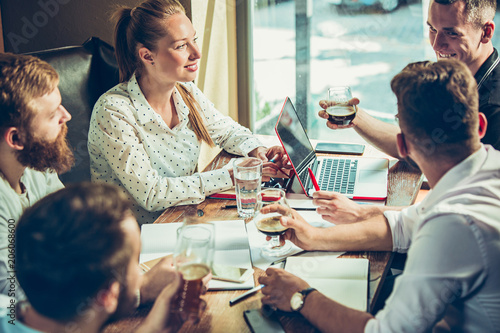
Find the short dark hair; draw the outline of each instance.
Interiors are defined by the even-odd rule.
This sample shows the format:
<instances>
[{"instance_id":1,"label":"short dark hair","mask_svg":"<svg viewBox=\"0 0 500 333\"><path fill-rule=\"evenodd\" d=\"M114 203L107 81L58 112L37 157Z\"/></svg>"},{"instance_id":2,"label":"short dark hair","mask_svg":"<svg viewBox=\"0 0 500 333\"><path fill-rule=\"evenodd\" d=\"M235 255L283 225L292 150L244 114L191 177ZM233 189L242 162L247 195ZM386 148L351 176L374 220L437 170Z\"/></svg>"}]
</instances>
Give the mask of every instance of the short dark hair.
<instances>
[{"instance_id":1,"label":"short dark hair","mask_svg":"<svg viewBox=\"0 0 500 333\"><path fill-rule=\"evenodd\" d=\"M121 191L114 185L82 183L65 188L47 196L25 211L20 220L16 229L16 267L18 280L33 308L42 315L57 321L66 322L78 318L92 304L92 300L102 288L107 288L114 280L124 284L132 250L126 243L122 222L130 213L130 203Z\"/></svg>"},{"instance_id":2,"label":"short dark hair","mask_svg":"<svg viewBox=\"0 0 500 333\"><path fill-rule=\"evenodd\" d=\"M437 4L448 5L460 1L465 3L465 13L467 17L468 21L480 27L488 20L493 20L496 12L497 4L497 0L434 0Z\"/></svg>"},{"instance_id":3,"label":"short dark hair","mask_svg":"<svg viewBox=\"0 0 500 333\"><path fill-rule=\"evenodd\" d=\"M454 151L453 147L458 147L465 152L473 143L472 139L478 137L478 95L476 82L467 66L458 60L442 60L438 62L423 61L409 64L391 80L391 87L398 100L398 116L401 129L405 136L428 154L435 152L445 155Z\"/></svg>"},{"instance_id":4,"label":"short dark hair","mask_svg":"<svg viewBox=\"0 0 500 333\"><path fill-rule=\"evenodd\" d=\"M29 130L33 113L33 106L30 102L34 99L42 96L53 91L57 86L59 79L58 72L46 62L36 57L25 55L20 55L9 53L0 53L0 132L3 134L8 127L17 127L25 131Z\"/></svg>"}]
</instances>

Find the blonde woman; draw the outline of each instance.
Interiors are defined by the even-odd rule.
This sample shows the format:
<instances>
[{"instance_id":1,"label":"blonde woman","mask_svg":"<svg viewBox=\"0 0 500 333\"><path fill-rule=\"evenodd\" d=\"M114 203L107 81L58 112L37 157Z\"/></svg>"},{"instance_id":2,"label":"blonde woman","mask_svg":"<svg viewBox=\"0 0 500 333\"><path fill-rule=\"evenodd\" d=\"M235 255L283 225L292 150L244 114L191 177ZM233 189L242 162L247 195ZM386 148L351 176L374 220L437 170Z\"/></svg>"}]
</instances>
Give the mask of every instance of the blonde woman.
<instances>
[{"instance_id":1,"label":"blonde woman","mask_svg":"<svg viewBox=\"0 0 500 333\"><path fill-rule=\"evenodd\" d=\"M121 8L116 11L115 44L121 83L102 95L95 105L90 123L88 148L90 153L92 179L116 184L123 188L135 200L134 209L139 223L151 223L168 207L183 204L194 204L203 201L208 195L231 188L234 182L232 169L197 172L197 164L202 140L212 146L216 145L233 154L260 157L263 161L284 155L281 147L264 148L250 131L216 110L214 106L192 82L195 78L201 53L197 44L196 33L181 4L173 0L148 0L133 8ZM276 174L276 166L268 161L265 170L271 176Z\"/></svg>"}]
</instances>

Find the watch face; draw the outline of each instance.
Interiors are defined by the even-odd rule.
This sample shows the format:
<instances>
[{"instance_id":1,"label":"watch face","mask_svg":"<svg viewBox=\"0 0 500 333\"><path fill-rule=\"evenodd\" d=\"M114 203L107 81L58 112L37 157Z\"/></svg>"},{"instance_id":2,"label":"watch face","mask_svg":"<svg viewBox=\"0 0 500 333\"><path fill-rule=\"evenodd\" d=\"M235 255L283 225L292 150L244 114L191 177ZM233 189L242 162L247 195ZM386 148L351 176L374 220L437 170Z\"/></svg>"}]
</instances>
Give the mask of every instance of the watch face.
<instances>
[{"instance_id":1,"label":"watch face","mask_svg":"<svg viewBox=\"0 0 500 333\"><path fill-rule=\"evenodd\" d=\"M295 311L296 311L300 309L302 307L303 303L303 295L299 292L297 292L293 294L291 300L290 299L291 309Z\"/></svg>"}]
</instances>

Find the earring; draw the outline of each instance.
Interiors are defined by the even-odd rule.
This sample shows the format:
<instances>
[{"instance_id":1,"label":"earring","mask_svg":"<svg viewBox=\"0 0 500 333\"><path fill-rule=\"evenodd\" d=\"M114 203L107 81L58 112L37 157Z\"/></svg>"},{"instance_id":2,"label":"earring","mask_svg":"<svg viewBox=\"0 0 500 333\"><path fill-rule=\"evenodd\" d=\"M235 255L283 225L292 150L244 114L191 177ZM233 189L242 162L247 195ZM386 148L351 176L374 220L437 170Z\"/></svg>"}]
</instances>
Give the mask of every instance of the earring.
<instances>
[{"instance_id":1,"label":"earring","mask_svg":"<svg viewBox=\"0 0 500 333\"><path fill-rule=\"evenodd\" d=\"M155 61L151 62L151 65L153 65L153 67L155 63L153 62Z\"/></svg>"}]
</instances>

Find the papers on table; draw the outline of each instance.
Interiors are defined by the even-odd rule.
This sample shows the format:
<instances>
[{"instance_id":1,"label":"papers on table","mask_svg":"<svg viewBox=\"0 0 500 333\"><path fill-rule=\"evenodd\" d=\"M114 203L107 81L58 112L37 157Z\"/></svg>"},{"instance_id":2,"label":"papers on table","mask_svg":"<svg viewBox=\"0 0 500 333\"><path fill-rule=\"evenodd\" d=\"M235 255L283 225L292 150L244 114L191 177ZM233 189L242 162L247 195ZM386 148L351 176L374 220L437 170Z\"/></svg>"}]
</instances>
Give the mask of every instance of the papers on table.
<instances>
[{"instance_id":1,"label":"papers on table","mask_svg":"<svg viewBox=\"0 0 500 333\"><path fill-rule=\"evenodd\" d=\"M367 311L368 307L368 285L369 263L369 259L339 258L335 258L339 255L330 255L323 252L310 252L296 257L291 257L287 259L285 269L291 273L300 277L326 296L346 306L362 311Z\"/></svg>"},{"instance_id":2,"label":"papers on table","mask_svg":"<svg viewBox=\"0 0 500 333\"><path fill-rule=\"evenodd\" d=\"M215 246L214 263L218 264L251 269L252 265L265 271L273 262L290 256L304 251L290 242L293 251L282 257L266 257L262 255L261 248L267 244L266 236L258 231L253 221L251 221L245 225L244 220L234 220L230 221L213 221L215 228ZM141 233L142 249L140 257L141 263L162 257L169 254L173 253L176 242L177 230L183 223L167 223L165 224L146 224L142 225ZM209 289L213 290L220 289L249 289L254 287L254 279L249 279L243 284L214 280L210 280ZM334 225L326 221L322 220L321 216L314 211L299 211L299 213L307 222L316 227L330 227ZM340 255L344 252L339 252L335 255Z\"/></svg>"},{"instance_id":3,"label":"papers on table","mask_svg":"<svg viewBox=\"0 0 500 333\"><path fill-rule=\"evenodd\" d=\"M248 238L243 220L233 220L231 221L212 221L215 227L215 242L214 263L221 265L226 265L251 269L252 267ZM177 234L177 230L183 223L167 223L165 224L148 224L142 225L141 232L142 249L140 259L141 263L167 255L174 252ZM253 276L244 283L235 283L216 280L210 280L209 287L210 290L220 290L249 289L255 286Z\"/></svg>"}]
</instances>

